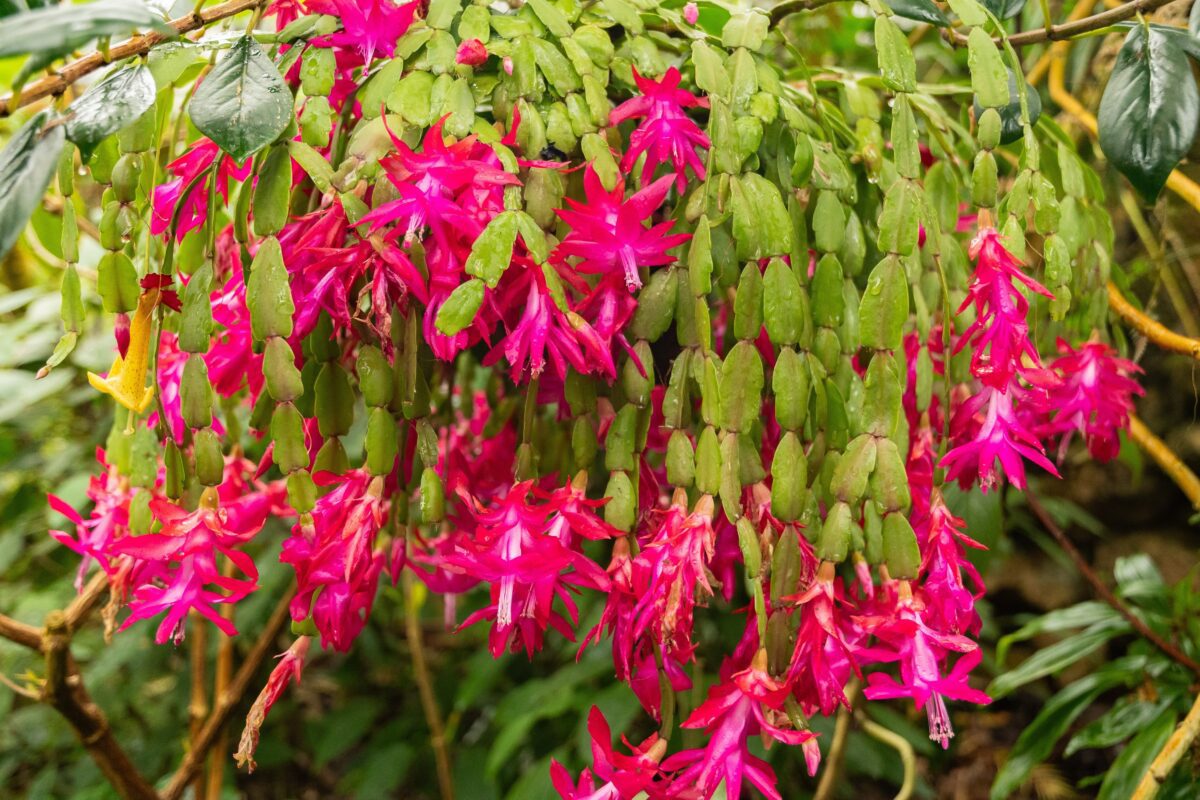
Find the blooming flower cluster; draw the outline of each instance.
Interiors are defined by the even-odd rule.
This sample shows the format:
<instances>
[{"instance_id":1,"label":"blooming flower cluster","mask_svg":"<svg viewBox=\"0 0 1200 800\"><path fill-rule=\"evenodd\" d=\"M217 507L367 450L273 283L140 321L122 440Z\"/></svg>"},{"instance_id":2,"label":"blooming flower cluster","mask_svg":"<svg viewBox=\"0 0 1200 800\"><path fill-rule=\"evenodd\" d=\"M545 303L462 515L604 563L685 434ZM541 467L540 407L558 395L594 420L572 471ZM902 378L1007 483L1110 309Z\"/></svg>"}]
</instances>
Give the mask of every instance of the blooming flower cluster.
<instances>
[{"instance_id":1,"label":"blooming flower cluster","mask_svg":"<svg viewBox=\"0 0 1200 800\"><path fill-rule=\"evenodd\" d=\"M562 798L602 800L782 794L775 772L756 744L792 746L814 774L823 746L808 721L849 707L852 682L871 700L906 699L927 712L931 739L949 746L954 704L989 702L972 683L983 581L969 554L980 547L941 491L948 481L990 492L1006 480L1024 489L1030 463L1052 474L1077 435L1097 460L1114 458L1133 409L1138 369L1096 335L1043 364L1031 314L1048 292L981 213L964 213L958 234L981 223L968 251L974 268L956 317L938 315L911 272L925 269L916 252L939 242L915 216L898 232L893 198L935 155L914 145L899 189L885 187L874 163L843 164L772 67L740 47L726 59L699 37L685 55L657 53L651 36L617 48L611 38L638 21L535 3L490 26L499 10L473 4L451 25L444 8L385 0L275 0L265 14L283 27L320 13L284 81L298 94L299 119L258 157L237 163L207 136L189 144L150 193L154 246L199 243L206 270L177 280L166 266L110 306L123 310L114 368L91 383L123 405L87 497L94 506L86 519L55 496L50 501L76 528L51 534L82 557L76 587L98 565L129 628L155 618L157 642L181 642L190 618L235 635L234 607L257 589L258 565L275 559L291 567L294 635L250 712L236 758L250 767L262 727L315 648L347 652L368 626L379 594L402 579L439 596L447 629L486 640L490 654L538 657L555 638L602 648L659 733L619 746L599 709L588 716L593 764L577 774L555 761L550 778ZM865 271L863 209L879 207L878 265ZM696 38L712 11L692 3L665 12ZM718 611L734 619L735 647L716 649L711 620ZM675 722L700 736L685 750L670 736ZM706 698L676 716L676 693ZM881 196L850 203L854 186ZM753 39L749 24L729 40ZM860 185L841 173L865 169Z\"/></svg>"}]
</instances>

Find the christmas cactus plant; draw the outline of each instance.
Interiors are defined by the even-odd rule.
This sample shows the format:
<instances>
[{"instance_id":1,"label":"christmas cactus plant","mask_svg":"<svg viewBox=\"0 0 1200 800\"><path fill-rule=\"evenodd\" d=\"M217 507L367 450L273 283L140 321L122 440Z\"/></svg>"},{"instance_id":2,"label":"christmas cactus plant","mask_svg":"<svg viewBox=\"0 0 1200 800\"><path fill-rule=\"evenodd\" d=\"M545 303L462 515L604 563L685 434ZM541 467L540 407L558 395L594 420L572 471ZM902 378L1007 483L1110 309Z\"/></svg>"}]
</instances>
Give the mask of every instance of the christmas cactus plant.
<instances>
[{"instance_id":1,"label":"christmas cactus plant","mask_svg":"<svg viewBox=\"0 0 1200 800\"><path fill-rule=\"evenodd\" d=\"M562 798L780 797L762 745L798 749L813 776L830 750L811 720L894 701L922 711L935 744L950 746L955 709L990 702L978 679L981 579L969 556L979 544L945 499L945 486L1024 489L1031 471L1057 476L1071 447L1114 459L1141 387L1108 312L1113 235L1100 180L1041 108L994 3L869 0L876 70L862 73L804 60L820 49L791 35L790 15L822 4L788 2L767 11L715 2L529 0L505 5L455 0L230 0L167 20L140 2L104 0L0 19L0 54L32 53L5 113L32 108L0 157L0 246L8 250L47 192L62 214L62 338L42 375L64 363L87 325L111 329L112 367L87 376L114 411L83 514L55 496L49 502L72 523L50 535L78 554L79 616L99 604L111 635L145 627L164 648L243 629L263 557L288 565L290 584L238 687L254 696L235 758L250 770L273 704L301 679L314 652L352 650L385 593L438 596L449 629L486 629L486 649L536 658L552 637L611 652L610 677L636 696L644 715L621 745L598 708L586 717L595 761L580 774L554 762L550 778ZM135 774L109 776L125 796L182 797L226 721L246 707L220 694L174 779L157 790ZM923 84L910 41L911 20L938 25L966 54L970 83ZM1158 148L1132 177L1153 195L1174 165ZM47 76L38 71L96 38L100 51ZM103 730L91 744L111 766L120 749ZM1134 28L1132 49L1170 38L1156 28ZM438 747L439 777L448 782L448 750ZM254 668L281 652L268 678Z\"/></svg>"}]
</instances>

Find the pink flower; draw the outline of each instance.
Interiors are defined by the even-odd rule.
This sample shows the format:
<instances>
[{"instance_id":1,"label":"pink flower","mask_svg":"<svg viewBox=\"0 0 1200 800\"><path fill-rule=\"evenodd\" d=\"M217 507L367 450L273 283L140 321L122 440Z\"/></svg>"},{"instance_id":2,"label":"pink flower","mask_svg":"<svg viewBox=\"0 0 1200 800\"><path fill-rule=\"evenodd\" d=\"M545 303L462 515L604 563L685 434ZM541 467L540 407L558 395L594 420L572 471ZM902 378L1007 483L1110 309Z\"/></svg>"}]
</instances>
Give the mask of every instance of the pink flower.
<instances>
[{"instance_id":1,"label":"pink flower","mask_svg":"<svg viewBox=\"0 0 1200 800\"><path fill-rule=\"evenodd\" d=\"M1129 360L1119 358L1110 346L1096 341L1085 343L1077 351L1060 338L1057 345L1061 355L1049 366L1063 381L1049 390L1053 418L1044 425L1040 433L1047 437L1060 437L1058 460L1062 462L1073 435L1077 433L1085 437L1089 452L1098 460L1104 462L1115 458L1120 448L1119 431L1128 430L1134 395L1141 395L1145 392L1131 375L1142 373L1142 369Z\"/></svg>"},{"instance_id":2,"label":"pink flower","mask_svg":"<svg viewBox=\"0 0 1200 800\"><path fill-rule=\"evenodd\" d=\"M1039 355L1030 341L1027 320L1028 302L1016 287L1014 280L1023 284L1030 290L1049 298L1053 297L1047 290L1021 270L1021 262L1006 250L997 231L991 227L980 230L970 246L970 255L976 262L976 269L965 299L959 309L959 313L973 304L977 318L964 332L955 346L956 354L970 344L972 349L971 372L988 387L1002 391L1006 390L1015 374L1042 368Z\"/></svg>"},{"instance_id":3,"label":"pink flower","mask_svg":"<svg viewBox=\"0 0 1200 800\"><path fill-rule=\"evenodd\" d=\"M215 158L222 158L217 177L217 190L224 201L228 202L228 187L231 180L240 183L250 178L251 165L249 158L240 168L231 157L221 153L216 144L207 138L201 138L192 144L187 152L169 164L167 169L175 178L153 189L151 231L155 235L167 233L173 217L179 207L179 222L176 232L176 240L181 241L188 232L204 224L207 217L208 173ZM181 197L188 186L194 186L186 197Z\"/></svg>"},{"instance_id":4,"label":"pink flower","mask_svg":"<svg viewBox=\"0 0 1200 800\"><path fill-rule=\"evenodd\" d=\"M510 363L512 380L518 384L524 376L531 379L540 376L546 365L548 356L553 370L560 380L565 378L568 365L580 374L597 374L609 380L615 379L616 372L610 349L597 332L578 314L568 308L562 308L552 294L542 267L525 258L518 258L511 266L504 285L498 290L495 302L502 312L509 334L499 341L483 361L484 365L495 364L502 356Z\"/></svg>"},{"instance_id":5,"label":"pink flower","mask_svg":"<svg viewBox=\"0 0 1200 800\"><path fill-rule=\"evenodd\" d=\"M96 456L102 468L101 474L90 478L86 496L95 504L86 521L70 506L55 495L48 495L49 506L75 524L75 536L59 530L49 530L50 537L82 556L74 584L77 591L82 591L83 581L93 562L98 563L106 572L110 569L111 547L114 541L127 534L129 505L134 493L127 479L119 475L115 469L106 463L104 450L97 448Z\"/></svg>"},{"instance_id":6,"label":"pink flower","mask_svg":"<svg viewBox=\"0 0 1200 800\"><path fill-rule=\"evenodd\" d=\"M597 707L593 706L588 717L588 731L591 738L592 768L583 770L577 785L572 781L568 772L558 761L552 760L551 777L554 787L564 800L621 800L634 797L650 788L659 773L659 762L666 751L666 741L660 741L657 733L652 734L637 747L625 743L633 753L627 755L616 751L612 744L611 731L606 719ZM597 789L592 775L606 783Z\"/></svg>"},{"instance_id":7,"label":"pink flower","mask_svg":"<svg viewBox=\"0 0 1200 800\"><path fill-rule=\"evenodd\" d=\"M121 629L165 611L166 615L158 627L155 638L160 644L172 638L177 645L184 638L184 624L190 611L194 611L213 622L226 635L237 635L235 625L215 611L215 604L236 603L256 589L257 569L252 559L236 548L254 537L265 521L265 514L235 515L218 506L214 488L204 494L197 510L189 512L162 498L150 499L152 515L163 525L161 533L125 537L113 543L112 552L133 558L133 597L129 604L131 612ZM223 577L217 562L217 555L224 555L246 578Z\"/></svg>"},{"instance_id":8,"label":"pink flower","mask_svg":"<svg viewBox=\"0 0 1200 800\"><path fill-rule=\"evenodd\" d=\"M978 630L980 623L978 614L975 610L975 600L983 594L983 582L977 570L966 557L965 547L984 549L982 545L964 533L965 522L954 516L945 504L940 492L934 492L928 515L914 524L921 539L922 561L921 569L922 575L921 596L927 607L927 617L936 628L955 634ZM978 591L973 591L965 585L968 578Z\"/></svg>"},{"instance_id":9,"label":"pink flower","mask_svg":"<svg viewBox=\"0 0 1200 800\"><path fill-rule=\"evenodd\" d=\"M249 772L253 772L256 766L253 757L259 741L260 731L271 709L281 696L291 682L299 684L311 640L309 636L301 636L281 655L266 684L252 705L247 715L245 725L239 741L239 747L234 757L240 767L247 766Z\"/></svg>"},{"instance_id":10,"label":"pink flower","mask_svg":"<svg viewBox=\"0 0 1200 800\"><path fill-rule=\"evenodd\" d=\"M899 662L900 681L883 673L870 673L864 695L869 699L911 698L917 707L925 707L929 720L930 738L947 747L954 734L945 706L944 698L980 704L990 703L990 697L966 684L968 673L981 660L981 653L975 643L960 635L939 633L930 627L926 620L927 609L910 591L907 582L901 582L895 607L882 614L858 618L861 625L883 643L873 648L859 649L858 656L868 662ZM950 672L943 676L940 667L951 652L964 653Z\"/></svg>"},{"instance_id":11,"label":"pink flower","mask_svg":"<svg viewBox=\"0 0 1200 800\"><path fill-rule=\"evenodd\" d=\"M973 419L982 414L981 426L971 439L956 446L943 457L939 465L947 470L946 481L957 480L965 488L977 481L985 492L1000 485L1005 476L1017 488L1024 489L1026 484L1023 459L1029 460L1057 477L1058 473L1053 464L1045 457L1043 448L1036 435L1020 421L1014 408L1013 395L1017 390L1006 391L988 386L961 406L956 413L961 425L964 418ZM996 461L1000 462L1001 470L997 472Z\"/></svg>"},{"instance_id":12,"label":"pink flower","mask_svg":"<svg viewBox=\"0 0 1200 800\"><path fill-rule=\"evenodd\" d=\"M555 250L554 257L560 261L569 257L580 258L575 268L584 273L603 274L616 270L622 270L627 288L632 292L642 286L638 268L665 265L674 260L667 252L690 239L690 234L667 234L674 222L666 221L647 228L642 225L661 205L670 190L674 175L666 175L625 200L623 180L619 180L611 192L605 190L595 170L589 164L584 175L585 203L566 198L571 209L556 209L556 213L572 228Z\"/></svg>"},{"instance_id":13,"label":"pink flower","mask_svg":"<svg viewBox=\"0 0 1200 800\"><path fill-rule=\"evenodd\" d=\"M766 671L767 652L760 648L749 666L731 675L731 662L727 660L722 669L722 681L711 688L707 699L681 724L684 729L705 729L710 739L703 749L681 751L666 759L661 766L665 771L676 772L660 795L669 798L711 798L723 782L728 800L739 800L744 781L748 781L769 800L780 800L774 773L769 765L749 753L749 740L755 735L792 745L802 745L816 736L809 731L792 730L781 727L789 721L783 709L789 688L774 680Z\"/></svg>"},{"instance_id":14,"label":"pink flower","mask_svg":"<svg viewBox=\"0 0 1200 800\"><path fill-rule=\"evenodd\" d=\"M321 643L346 653L369 619L384 560L383 553L375 550L375 541L386 517L388 503L382 497L383 479L372 476L364 470L352 470L339 477L319 472L315 479L319 485L337 484L333 490L319 499L312 513L312 525L299 522L293 527L291 537L284 542L280 560L294 566L298 589L291 605L291 617L296 622L310 618L321 635Z\"/></svg>"},{"instance_id":15,"label":"pink flower","mask_svg":"<svg viewBox=\"0 0 1200 800\"><path fill-rule=\"evenodd\" d=\"M697 4L694 2L689 2L684 6L683 15L686 22L690 25L696 25L699 17L699 10Z\"/></svg>"},{"instance_id":16,"label":"pink flower","mask_svg":"<svg viewBox=\"0 0 1200 800\"><path fill-rule=\"evenodd\" d=\"M486 62L489 54L483 42L478 39L467 39L462 41L456 52L456 63L468 66L478 66Z\"/></svg>"},{"instance_id":17,"label":"pink flower","mask_svg":"<svg viewBox=\"0 0 1200 800\"><path fill-rule=\"evenodd\" d=\"M498 657L507 649L524 649L530 657L541 648L545 631L552 626L571 641L575 640L571 626L578 623L578 610L571 594L580 586L606 591L609 584L607 574L573 546L575 535L616 533L610 527L600 527L598 520L589 520L583 529L562 513L569 503L572 516L589 514L573 498L575 490L557 490L542 505L529 502L531 482L514 484L506 495L485 508L466 495L476 526L472 535L459 541L456 551L443 559L447 567L491 583L491 604L468 617L461 627L491 619L490 645L493 656ZM553 608L556 598L566 607L569 619Z\"/></svg>"},{"instance_id":18,"label":"pink flower","mask_svg":"<svg viewBox=\"0 0 1200 800\"><path fill-rule=\"evenodd\" d=\"M676 67L671 67L658 82L641 76L634 67L633 76L642 94L622 103L611 112L610 122L615 125L630 119L644 118L630 137L630 145L621 162L622 171L628 173L642 154L646 155L641 178L643 183L647 183L659 165L668 161L672 164L677 190L683 192L687 185L685 170L690 169L695 177L702 181L705 177L705 166L696 149L707 149L711 142L695 122L683 112L687 107L707 107L708 101L680 88L681 74Z\"/></svg>"},{"instance_id":19,"label":"pink flower","mask_svg":"<svg viewBox=\"0 0 1200 800\"><path fill-rule=\"evenodd\" d=\"M840 706L849 706L845 694L845 685L858 668L853 658L854 649L860 636L842 610L845 599L832 562L821 562L816 580L795 600L800 603L801 619L787 678L792 692L805 714L821 713L828 716Z\"/></svg>"},{"instance_id":20,"label":"pink flower","mask_svg":"<svg viewBox=\"0 0 1200 800\"><path fill-rule=\"evenodd\" d=\"M281 30L289 24L307 12L305 8L303 0L272 0L263 16L274 16L276 21L276 30Z\"/></svg>"},{"instance_id":21,"label":"pink flower","mask_svg":"<svg viewBox=\"0 0 1200 800\"><path fill-rule=\"evenodd\" d=\"M262 364L264 355L255 352L249 312L246 304L245 287L240 266L235 266L224 286L212 293L212 308L214 320L220 327L214 335L209 350L204 356L214 390L223 397L230 397L247 387L252 402L257 399L263 384Z\"/></svg>"},{"instance_id":22,"label":"pink flower","mask_svg":"<svg viewBox=\"0 0 1200 800\"><path fill-rule=\"evenodd\" d=\"M369 67L376 52L389 58L394 54L396 43L408 30L420 5L419 0L398 6L390 0L310 0L310 11L336 16L342 24L342 31L312 41L319 46L331 45L353 49L362 57L365 64Z\"/></svg>"}]
</instances>

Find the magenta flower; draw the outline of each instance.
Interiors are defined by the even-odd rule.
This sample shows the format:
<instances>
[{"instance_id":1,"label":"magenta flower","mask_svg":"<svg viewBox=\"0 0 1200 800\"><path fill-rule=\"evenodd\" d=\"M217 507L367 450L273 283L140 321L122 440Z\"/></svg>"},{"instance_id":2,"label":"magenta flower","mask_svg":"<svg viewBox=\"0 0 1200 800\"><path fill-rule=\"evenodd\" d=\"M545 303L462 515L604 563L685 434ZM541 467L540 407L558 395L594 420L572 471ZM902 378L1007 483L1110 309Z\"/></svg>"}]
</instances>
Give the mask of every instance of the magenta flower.
<instances>
[{"instance_id":1,"label":"magenta flower","mask_svg":"<svg viewBox=\"0 0 1200 800\"><path fill-rule=\"evenodd\" d=\"M365 66L370 66L376 53L389 58L393 56L398 39L407 32L413 21L415 13L420 5L419 0L398 6L391 0L309 0L309 12L328 14L338 18L342 25L342 30L313 41L317 46L332 45L355 50L363 59Z\"/></svg>"},{"instance_id":2,"label":"magenta flower","mask_svg":"<svg viewBox=\"0 0 1200 800\"><path fill-rule=\"evenodd\" d=\"M104 571L109 572L112 544L127 533L129 504L134 492L127 479L119 475L115 469L106 463L104 450L97 448L96 455L102 469L101 474L90 478L86 496L95 504L86 520L73 508L55 495L48 495L49 505L56 511L69 519L75 526L75 536L59 530L49 530L50 536L82 557L74 584L77 592L82 591L83 581L93 562L98 563Z\"/></svg>"},{"instance_id":3,"label":"magenta flower","mask_svg":"<svg viewBox=\"0 0 1200 800\"><path fill-rule=\"evenodd\" d=\"M248 159L240 168L231 157L222 153L214 142L206 138L201 138L192 144L189 150L166 167L174 178L154 188L152 195L152 209L151 232L155 235L167 233L174 215L179 207L179 222L176 232L176 240L181 241L188 232L204 224L207 218L208 174L214 160L218 156L222 159L217 175L217 191L227 203L230 180L240 183L249 178L252 165ZM195 181L194 186L185 198L181 195Z\"/></svg>"},{"instance_id":4,"label":"magenta flower","mask_svg":"<svg viewBox=\"0 0 1200 800\"><path fill-rule=\"evenodd\" d=\"M960 420L981 417L980 426L971 439L952 448L940 461L939 466L946 468L946 481L957 480L965 488L977 481L984 492L1000 485L1005 476L1017 488L1024 489L1026 484L1024 458L1058 477L1058 473L1053 464L1046 458L1042 445L1034 433L1019 420L1013 402L1013 395L1018 391L1015 386L1008 391L985 386L980 393L966 401L957 411L955 416ZM1002 470L995 469L998 460Z\"/></svg>"},{"instance_id":5,"label":"magenta flower","mask_svg":"<svg viewBox=\"0 0 1200 800\"><path fill-rule=\"evenodd\" d=\"M538 378L546 367L547 357L556 376L563 381L568 365L580 374L596 374L608 380L616 379L616 372L610 348L590 324L572 310L561 308L552 294L542 267L520 256L509 269L509 277L498 291L494 302L502 311L508 334L496 344L483 361L484 365L492 365L503 357L511 366L510 374L514 383L520 383L523 377L529 379Z\"/></svg>"},{"instance_id":6,"label":"magenta flower","mask_svg":"<svg viewBox=\"0 0 1200 800\"><path fill-rule=\"evenodd\" d=\"M636 747L623 740L632 753L628 755L616 751L612 744L611 731L607 721L597 707L593 706L588 717L588 731L591 738L592 768L584 770L577 784L572 781L565 767L555 760L551 763L551 777L554 787L564 800L622 800L632 798L649 789L659 774L659 762L666 751L666 743L655 732ZM606 782L597 789L593 777Z\"/></svg>"},{"instance_id":7,"label":"magenta flower","mask_svg":"<svg viewBox=\"0 0 1200 800\"><path fill-rule=\"evenodd\" d=\"M683 109L690 107L708 107L708 101L680 88L681 74L676 67L670 67L659 81L643 77L633 68L633 77L642 94L622 103L611 112L610 122L615 125L631 119L643 119L630 137L630 144L621 162L622 172L629 173L643 152L645 159L641 177L643 184L647 183L658 166L669 161L672 165L677 190L683 192L687 185L685 170L690 169L697 179L704 180L706 175L704 163L696 150L710 147L710 140Z\"/></svg>"},{"instance_id":8,"label":"magenta flower","mask_svg":"<svg viewBox=\"0 0 1200 800\"><path fill-rule=\"evenodd\" d=\"M787 677L789 687L805 714L821 713L828 716L840 706L849 706L844 692L846 684L858 668L853 657L854 650L861 635L843 611L845 600L839 579L835 575L833 563L822 562L816 580L795 599L800 605L801 620Z\"/></svg>"},{"instance_id":9,"label":"magenta flower","mask_svg":"<svg viewBox=\"0 0 1200 800\"><path fill-rule=\"evenodd\" d=\"M964 533L965 522L953 515L945 504L940 492L934 492L927 517L914 524L921 541L922 559L921 570L922 574L921 595L927 607L927 617L936 629L956 634L979 630L980 620L975 608L975 600L983 595L983 581L977 570L966 557L965 547L984 549L982 545ZM973 592L966 584L967 579L978 589Z\"/></svg>"},{"instance_id":10,"label":"magenta flower","mask_svg":"<svg viewBox=\"0 0 1200 800\"><path fill-rule=\"evenodd\" d=\"M633 292L642 286L638 268L665 265L675 260L667 252L690 239L690 234L668 234L674 223L670 220L645 228L643 221L651 217L662 204L671 187L675 175L666 175L628 198L624 199L624 181L619 179L612 192L606 191L594 169L589 165L584 174L585 203L566 198L571 209L556 209L556 213L572 228L555 250L554 256L558 262L571 257L580 259L575 268L583 273L604 274L617 270L622 271L626 287Z\"/></svg>"},{"instance_id":11,"label":"magenta flower","mask_svg":"<svg viewBox=\"0 0 1200 800\"><path fill-rule=\"evenodd\" d=\"M925 707L929 720L930 738L947 748L954 734L945 706L945 698L980 704L990 703L990 699L984 692L971 688L967 683L968 672L982 659L976 643L960 635L940 633L931 628L925 618L928 610L922 602L913 596L906 582L900 582L897 604L885 613L859 618L860 624L878 638L882 644L873 648L859 649L858 656L868 663L899 662L900 680L883 673L870 673L864 695L869 699L911 698L917 707ZM953 651L965 654L946 675L942 676L941 665Z\"/></svg>"},{"instance_id":12,"label":"magenta flower","mask_svg":"<svg viewBox=\"0 0 1200 800\"><path fill-rule=\"evenodd\" d=\"M280 656L265 685L253 703L247 715L245 725L239 741L239 746L233 757L240 767L246 766L249 773L254 771L256 765L253 757L259 741L261 728L273 706L291 683L299 684L311 641L309 636L301 636Z\"/></svg>"},{"instance_id":13,"label":"magenta flower","mask_svg":"<svg viewBox=\"0 0 1200 800\"><path fill-rule=\"evenodd\" d=\"M699 10L697 4L694 2L689 2L684 6L683 15L686 22L690 25L696 25L699 17Z\"/></svg>"},{"instance_id":14,"label":"magenta flower","mask_svg":"<svg viewBox=\"0 0 1200 800\"><path fill-rule=\"evenodd\" d=\"M1063 381L1049 390L1053 418L1046 423L1040 431L1044 437L1060 438L1058 458L1061 462L1075 432L1082 435L1092 456L1103 463L1115 458L1120 448L1119 431L1128 430L1134 395L1141 396L1145 392L1132 375L1141 373L1142 369L1129 360L1119 358L1110 346L1096 341L1085 343L1077 351L1060 338L1057 345L1061 355L1049 366Z\"/></svg>"},{"instance_id":15,"label":"magenta flower","mask_svg":"<svg viewBox=\"0 0 1200 800\"><path fill-rule=\"evenodd\" d=\"M252 402L257 399L263 384L262 363L264 355L255 352L249 312L246 302L246 290L241 270L239 265L233 269L226 284L212 293L212 308L214 321L220 326L212 339L209 350L204 356L214 390L223 397L230 397L247 387Z\"/></svg>"},{"instance_id":16,"label":"magenta flower","mask_svg":"<svg viewBox=\"0 0 1200 800\"><path fill-rule=\"evenodd\" d=\"M1015 374L1042 368L1039 355L1030 341L1027 320L1028 302L1017 288L1014 281L1024 284L1027 289L1052 299L1052 295L1040 284L1022 271L1020 261L1006 250L997 231L991 227L982 229L971 243L970 254L976 263L976 269L959 313L973 304L977 318L964 332L955 346L956 354L970 344L972 349L971 372L988 387L1002 391L1006 390Z\"/></svg>"},{"instance_id":17,"label":"magenta flower","mask_svg":"<svg viewBox=\"0 0 1200 800\"><path fill-rule=\"evenodd\" d=\"M551 626L573 642L572 626L578 623L578 609L571 594L582 586L606 592L610 585L606 573L586 556L569 546L576 534L583 535L567 517L566 524L553 524L567 502L572 504L572 514L585 513L571 498L572 492L556 491L542 504L530 503L531 482L514 484L506 495L485 508L469 497L465 497L476 524L473 535L461 539L455 552L445 557L446 566L491 584L491 604L469 616L461 627L491 619L490 648L496 658L507 650L524 650L530 657L541 648L545 631ZM556 598L566 607L568 618L552 607Z\"/></svg>"},{"instance_id":18,"label":"magenta flower","mask_svg":"<svg viewBox=\"0 0 1200 800\"><path fill-rule=\"evenodd\" d=\"M131 557L134 562L132 573L133 596L129 604L131 613L120 629L125 630L137 621L166 612L154 639L161 644L172 638L177 645L184 638L184 624L190 611L194 611L213 622L226 635L237 635L235 626L216 611L214 605L236 603L256 589L257 569L252 559L236 548L253 538L265 521L265 515L233 515L217 505L215 490L209 490L196 511L189 512L162 498L150 499L152 515L163 525L161 533L125 537L113 543L112 552ZM223 576L217 562L217 555L223 555L244 575L244 579Z\"/></svg>"},{"instance_id":19,"label":"magenta flower","mask_svg":"<svg viewBox=\"0 0 1200 800\"><path fill-rule=\"evenodd\" d=\"M664 771L675 773L660 796L670 798L711 798L723 782L728 800L739 800L745 780L770 800L780 800L774 772L767 763L749 753L749 740L757 735L791 745L802 745L816 736L812 732L787 729L781 726L789 721L783 707L789 687L774 680L766 671L767 652L760 648L749 666L731 675L731 662L727 660L722 668L722 681L711 688L708 697L682 724L683 728L705 730L710 739L703 749L681 751L667 758L662 765Z\"/></svg>"},{"instance_id":20,"label":"magenta flower","mask_svg":"<svg viewBox=\"0 0 1200 800\"><path fill-rule=\"evenodd\" d=\"M385 520L388 504L382 497L383 479L372 476L364 470L351 470L341 477L319 472L314 478L319 485L336 484L336 488L319 499L312 513L312 525L299 522L293 527L291 537L284 542L280 560L293 566L297 581L297 593L291 604L291 617L298 622L310 618L320 634L322 644L346 653L365 625L370 615L384 561L384 553L375 549L376 538Z\"/></svg>"}]
</instances>

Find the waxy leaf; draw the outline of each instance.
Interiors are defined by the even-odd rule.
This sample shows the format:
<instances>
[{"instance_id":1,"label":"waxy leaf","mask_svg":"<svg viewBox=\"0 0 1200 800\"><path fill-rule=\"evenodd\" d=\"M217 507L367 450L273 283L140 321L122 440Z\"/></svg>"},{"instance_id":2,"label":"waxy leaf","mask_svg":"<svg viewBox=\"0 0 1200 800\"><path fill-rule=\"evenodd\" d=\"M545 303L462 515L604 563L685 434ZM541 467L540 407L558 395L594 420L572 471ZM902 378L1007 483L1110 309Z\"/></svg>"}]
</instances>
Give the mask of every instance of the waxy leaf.
<instances>
[{"instance_id":1,"label":"waxy leaf","mask_svg":"<svg viewBox=\"0 0 1200 800\"><path fill-rule=\"evenodd\" d=\"M188 111L195 126L237 161L241 162L275 140L284 130L292 119L292 96L277 69L252 36L245 36L238 40L200 85L188 106Z\"/></svg>"},{"instance_id":2,"label":"waxy leaf","mask_svg":"<svg viewBox=\"0 0 1200 800\"><path fill-rule=\"evenodd\" d=\"M476 279L471 279L459 285L449 296L438 311L435 321L436 328L445 335L452 336L463 330L471 324L482 303L485 289L483 281Z\"/></svg>"},{"instance_id":3,"label":"waxy leaf","mask_svg":"<svg viewBox=\"0 0 1200 800\"><path fill-rule=\"evenodd\" d=\"M18 131L0 154L0 258L7 254L21 233L55 172L64 141L64 129L60 124L47 128L52 112L45 110L34 116Z\"/></svg>"},{"instance_id":4,"label":"waxy leaf","mask_svg":"<svg viewBox=\"0 0 1200 800\"><path fill-rule=\"evenodd\" d=\"M495 288L511 261L512 253L518 230L518 217L516 211L506 211L496 216L481 233L473 245L464 267L467 274L480 278L491 288Z\"/></svg>"},{"instance_id":5,"label":"waxy leaf","mask_svg":"<svg viewBox=\"0 0 1200 800\"><path fill-rule=\"evenodd\" d=\"M983 5L998 18L1002 20L1013 18L1021 12L1025 5L1025 0L983 0Z\"/></svg>"},{"instance_id":6,"label":"waxy leaf","mask_svg":"<svg viewBox=\"0 0 1200 800\"><path fill-rule=\"evenodd\" d=\"M1140 26L1130 31L1119 53L1101 101L1098 116L1100 145L1105 155L1148 201L1156 197L1172 171L1192 145L1200 118L1200 95L1186 54L1174 39L1152 28Z\"/></svg>"},{"instance_id":7,"label":"waxy leaf","mask_svg":"<svg viewBox=\"0 0 1200 800\"><path fill-rule=\"evenodd\" d=\"M138 0L101 0L81 5L58 5L5 17L0 24L0 58L22 54L35 54L47 62L79 48L90 41L104 37L122 36L140 28L149 28L168 34L175 33L148 5Z\"/></svg>"},{"instance_id":8,"label":"waxy leaf","mask_svg":"<svg viewBox=\"0 0 1200 800\"><path fill-rule=\"evenodd\" d=\"M945 13L930 0L889 0L888 5L896 15L908 19L932 24L941 27L949 26L949 20Z\"/></svg>"},{"instance_id":9,"label":"waxy leaf","mask_svg":"<svg viewBox=\"0 0 1200 800\"><path fill-rule=\"evenodd\" d=\"M86 161L93 147L106 137L118 131L138 119L155 101L156 85L150 69L143 65L132 65L117 71L89 89L69 106L66 127L67 137L79 146L82 156Z\"/></svg>"}]
</instances>

